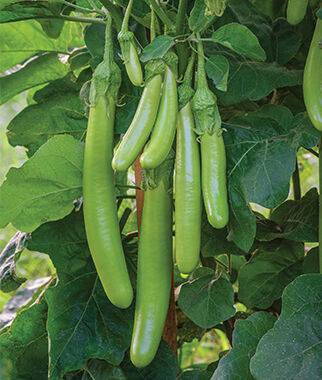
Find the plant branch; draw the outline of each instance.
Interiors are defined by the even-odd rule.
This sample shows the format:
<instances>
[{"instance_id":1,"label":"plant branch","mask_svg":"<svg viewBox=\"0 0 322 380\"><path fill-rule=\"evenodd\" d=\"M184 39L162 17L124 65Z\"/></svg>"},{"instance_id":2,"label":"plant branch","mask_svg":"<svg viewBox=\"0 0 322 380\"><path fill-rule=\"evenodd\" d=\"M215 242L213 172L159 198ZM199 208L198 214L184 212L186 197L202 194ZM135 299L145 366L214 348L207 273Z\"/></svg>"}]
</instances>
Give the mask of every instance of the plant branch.
<instances>
[{"instance_id":1,"label":"plant branch","mask_svg":"<svg viewBox=\"0 0 322 380\"><path fill-rule=\"evenodd\" d=\"M123 15L122 14L118 8L108 0L99 0L102 5L106 8L111 15L114 22L115 22L116 28L118 32L121 30L122 24Z\"/></svg>"},{"instance_id":2,"label":"plant branch","mask_svg":"<svg viewBox=\"0 0 322 380\"><path fill-rule=\"evenodd\" d=\"M232 261L231 254L227 254L228 271L229 278L231 278L232 270Z\"/></svg>"},{"instance_id":3,"label":"plant branch","mask_svg":"<svg viewBox=\"0 0 322 380\"><path fill-rule=\"evenodd\" d=\"M103 16L106 15L101 10L95 9L91 9L79 6L75 4L68 1L63 0L63 5L65 5L69 7L72 7L80 11L88 13L97 13Z\"/></svg>"},{"instance_id":4,"label":"plant branch","mask_svg":"<svg viewBox=\"0 0 322 380\"><path fill-rule=\"evenodd\" d=\"M132 209L128 207L126 207L121 217L119 223L121 233L122 232L129 217L132 212Z\"/></svg>"},{"instance_id":5,"label":"plant branch","mask_svg":"<svg viewBox=\"0 0 322 380\"><path fill-rule=\"evenodd\" d=\"M310 148L303 148L305 149L315 156L318 157L319 157L319 153L314 150Z\"/></svg>"},{"instance_id":6,"label":"plant branch","mask_svg":"<svg viewBox=\"0 0 322 380\"><path fill-rule=\"evenodd\" d=\"M166 25L169 30L173 30L174 26L172 21L171 20L164 11L160 5L158 0L149 0L150 4L150 5L156 14L162 22Z\"/></svg>"},{"instance_id":7,"label":"plant branch","mask_svg":"<svg viewBox=\"0 0 322 380\"><path fill-rule=\"evenodd\" d=\"M124 33L128 32L128 26L129 20L131 13L132 6L133 4L133 0L129 0L128 6L127 6L125 14L123 19L121 31Z\"/></svg>"},{"instance_id":8,"label":"plant branch","mask_svg":"<svg viewBox=\"0 0 322 380\"><path fill-rule=\"evenodd\" d=\"M320 273L322 273L322 153L322 132L321 134L319 148L319 198L319 265Z\"/></svg>"},{"instance_id":9,"label":"plant branch","mask_svg":"<svg viewBox=\"0 0 322 380\"><path fill-rule=\"evenodd\" d=\"M181 35L184 33L185 25L185 19L187 8L187 0L179 0L178 12L176 18L176 33L177 35Z\"/></svg>"},{"instance_id":10,"label":"plant branch","mask_svg":"<svg viewBox=\"0 0 322 380\"><path fill-rule=\"evenodd\" d=\"M150 35L150 42L152 42L156 37L156 29L155 24L157 20L156 19L155 13L152 7L151 8L151 18Z\"/></svg>"},{"instance_id":11,"label":"plant branch","mask_svg":"<svg viewBox=\"0 0 322 380\"><path fill-rule=\"evenodd\" d=\"M185 29L185 19L187 8L187 0L181 0L179 1L178 12L176 18L176 35L181 35L184 33ZM188 58L188 54L189 50L187 48L186 44L177 44L176 48L177 54L179 58L179 62L178 66L179 72L179 77L181 74L182 76L185 71L187 64Z\"/></svg>"},{"instance_id":12,"label":"plant branch","mask_svg":"<svg viewBox=\"0 0 322 380\"><path fill-rule=\"evenodd\" d=\"M63 15L61 14L62 15L51 17L43 17L45 18L58 19L62 19L66 21L76 22L89 23L93 23L103 25L105 25L105 21L102 19L93 18L89 17L80 17Z\"/></svg>"},{"instance_id":13,"label":"plant branch","mask_svg":"<svg viewBox=\"0 0 322 380\"><path fill-rule=\"evenodd\" d=\"M300 200L301 198L301 193L300 178L299 173L298 160L296 159L295 171L294 171L292 175L293 187L294 199L296 200Z\"/></svg>"},{"instance_id":14,"label":"plant branch","mask_svg":"<svg viewBox=\"0 0 322 380\"><path fill-rule=\"evenodd\" d=\"M135 199L135 196L133 195L119 195L121 196L116 196L117 199Z\"/></svg>"}]
</instances>

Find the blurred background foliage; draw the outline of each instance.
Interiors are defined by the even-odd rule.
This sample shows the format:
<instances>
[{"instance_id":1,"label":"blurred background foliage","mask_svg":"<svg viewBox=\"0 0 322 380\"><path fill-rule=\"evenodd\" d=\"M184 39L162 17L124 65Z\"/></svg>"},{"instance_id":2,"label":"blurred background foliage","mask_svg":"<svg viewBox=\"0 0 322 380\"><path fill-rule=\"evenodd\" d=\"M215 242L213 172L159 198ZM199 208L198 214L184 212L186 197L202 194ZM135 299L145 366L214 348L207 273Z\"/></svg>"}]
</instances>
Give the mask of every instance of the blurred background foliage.
<instances>
[{"instance_id":1,"label":"blurred background foliage","mask_svg":"<svg viewBox=\"0 0 322 380\"><path fill-rule=\"evenodd\" d=\"M202 368L219 359L219 353L230 349L230 345L229 341L224 333L217 329L211 329L204 334L200 340L195 338L190 342L184 342L178 352L178 356L179 364L182 369L189 368ZM13 147L9 145L6 135L6 128L11 119L17 114L29 103L32 98L28 92L20 94L0 107L0 185L5 179L6 174L11 166L17 167L21 166L27 157L23 147ZM30 280L51 275L55 273L55 269L47 255L37 252L32 252L25 249L22 254L20 259L17 264L17 268L18 274ZM312 187L318 187L318 160L314 155L303 149L298 150L298 160L300 175L302 196ZM8 225L5 229L0 229L0 252L4 248L16 231L12 225ZM133 209L122 233L127 233L136 228L136 213ZM7 293L0 292L0 313L5 305L15 292ZM121 216L126 208L133 208L134 202L130 200L123 201L119 209L119 215ZM252 203L252 207L268 218L269 210ZM289 198L293 199L292 182L290 188Z\"/></svg>"}]
</instances>

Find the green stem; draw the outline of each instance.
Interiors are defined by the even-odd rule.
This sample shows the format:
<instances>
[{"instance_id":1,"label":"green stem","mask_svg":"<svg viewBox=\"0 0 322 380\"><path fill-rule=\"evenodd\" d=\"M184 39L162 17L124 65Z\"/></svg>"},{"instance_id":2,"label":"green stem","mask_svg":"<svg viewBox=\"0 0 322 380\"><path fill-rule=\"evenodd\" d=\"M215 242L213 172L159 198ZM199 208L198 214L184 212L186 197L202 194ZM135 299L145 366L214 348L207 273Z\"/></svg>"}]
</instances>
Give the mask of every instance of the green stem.
<instances>
[{"instance_id":1,"label":"green stem","mask_svg":"<svg viewBox=\"0 0 322 380\"><path fill-rule=\"evenodd\" d=\"M178 13L177 12L176 23L176 33L177 35L181 35L184 33L185 25L185 17L187 9L187 0L179 0Z\"/></svg>"},{"instance_id":2,"label":"green stem","mask_svg":"<svg viewBox=\"0 0 322 380\"><path fill-rule=\"evenodd\" d=\"M132 6L133 4L133 0L129 0L128 6L127 6L125 14L123 20L121 30L122 33L124 33L128 32L128 26L129 20L131 13Z\"/></svg>"},{"instance_id":3,"label":"green stem","mask_svg":"<svg viewBox=\"0 0 322 380\"><path fill-rule=\"evenodd\" d=\"M296 163L295 170L292 175L293 187L294 199L296 200L300 200L301 198L301 192L300 179L299 172L298 161L296 158Z\"/></svg>"},{"instance_id":4,"label":"green stem","mask_svg":"<svg viewBox=\"0 0 322 380\"><path fill-rule=\"evenodd\" d=\"M231 278L232 270L232 261L231 254L227 254L228 271L229 278L230 276Z\"/></svg>"},{"instance_id":5,"label":"green stem","mask_svg":"<svg viewBox=\"0 0 322 380\"><path fill-rule=\"evenodd\" d=\"M174 26L172 21L171 20L164 11L160 5L158 1L154 0L149 0L151 6L156 14L160 19L167 27L169 30L173 30Z\"/></svg>"},{"instance_id":6,"label":"green stem","mask_svg":"<svg viewBox=\"0 0 322 380\"><path fill-rule=\"evenodd\" d=\"M322 135L321 133L319 148L319 261L320 273L322 273Z\"/></svg>"},{"instance_id":7,"label":"green stem","mask_svg":"<svg viewBox=\"0 0 322 380\"><path fill-rule=\"evenodd\" d=\"M132 212L132 209L128 207L126 207L121 217L119 222L120 230L120 231L124 231L123 230L127 221L129 217Z\"/></svg>"},{"instance_id":8,"label":"green stem","mask_svg":"<svg viewBox=\"0 0 322 380\"><path fill-rule=\"evenodd\" d=\"M155 39L156 35L156 26L155 28L156 17L155 13L152 7L151 8L151 18L150 35L150 42L151 42Z\"/></svg>"},{"instance_id":9,"label":"green stem","mask_svg":"<svg viewBox=\"0 0 322 380\"><path fill-rule=\"evenodd\" d=\"M115 23L117 31L119 32L121 30L122 24L123 15L122 14L118 8L108 0L99 0L102 5L106 8L111 15Z\"/></svg>"},{"instance_id":10,"label":"green stem","mask_svg":"<svg viewBox=\"0 0 322 380\"><path fill-rule=\"evenodd\" d=\"M200 35L201 34L197 33L198 42L197 47L198 45L198 59L197 78L197 88L199 89L204 88L208 88L207 80L206 78L205 65L204 52L202 42L198 39L200 39Z\"/></svg>"},{"instance_id":11,"label":"green stem","mask_svg":"<svg viewBox=\"0 0 322 380\"><path fill-rule=\"evenodd\" d=\"M65 5L69 7L72 7L80 11L82 11L88 13L92 13L94 12L104 16L104 12L101 11L96 9L91 9L85 8L69 2L67 1L62 1L63 5Z\"/></svg>"},{"instance_id":12,"label":"green stem","mask_svg":"<svg viewBox=\"0 0 322 380\"><path fill-rule=\"evenodd\" d=\"M87 17L79 17L63 15L58 15L60 16L49 17L45 17L43 18L58 19L62 19L66 21L76 22L89 23L104 25L105 25L105 21L103 19L99 19Z\"/></svg>"},{"instance_id":13,"label":"green stem","mask_svg":"<svg viewBox=\"0 0 322 380\"><path fill-rule=\"evenodd\" d=\"M141 190L143 189L139 186L134 185L130 185L118 184L116 182L115 186L118 188L125 188L132 189Z\"/></svg>"},{"instance_id":14,"label":"green stem","mask_svg":"<svg viewBox=\"0 0 322 380\"><path fill-rule=\"evenodd\" d=\"M186 69L183 83L188 86L191 87L193 74L194 70L195 53L193 51L192 53L188 63L187 69Z\"/></svg>"},{"instance_id":15,"label":"green stem","mask_svg":"<svg viewBox=\"0 0 322 380\"><path fill-rule=\"evenodd\" d=\"M188 1L186 0L179 0L178 12L176 18L176 35L181 35L184 33L185 29L185 18L187 9L187 5ZM187 63L188 57L188 53L187 44L177 44L176 48L177 54L179 58L178 68L179 72L179 76L183 74L185 71Z\"/></svg>"},{"instance_id":16,"label":"green stem","mask_svg":"<svg viewBox=\"0 0 322 380\"><path fill-rule=\"evenodd\" d=\"M108 62L110 68L112 67L114 60L113 44L112 33L112 18L110 12L106 12L106 24L105 41L104 56L103 58L104 62Z\"/></svg>"}]
</instances>

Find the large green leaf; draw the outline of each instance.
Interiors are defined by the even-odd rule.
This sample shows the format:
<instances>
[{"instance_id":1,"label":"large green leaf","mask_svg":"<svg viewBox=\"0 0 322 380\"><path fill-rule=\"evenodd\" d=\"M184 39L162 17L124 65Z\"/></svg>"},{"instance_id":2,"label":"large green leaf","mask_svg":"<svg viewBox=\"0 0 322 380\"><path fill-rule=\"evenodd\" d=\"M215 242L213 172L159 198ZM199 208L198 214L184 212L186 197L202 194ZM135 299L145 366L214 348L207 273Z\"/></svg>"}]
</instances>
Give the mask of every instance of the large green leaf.
<instances>
[{"instance_id":1,"label":"large green leaf","mask_svg":"<svg viewBox=\"0 0 322 380\"><path fill-rule=\"evenodd\" d=\"M318 141L318 137L312 125L308 125L305 130L298 127L304 123L301 115L294 118L287 108L275 105L268 105L255 112L249 113L245 116L234 117L224 126L227 132L223 134L227 153L228 175L228 187L230 199L230 210L229 239L234 241L238 247L247 252L253 243L256 230L255 218L247 202L254 202L268 208L276 207L288 197L290 179L295 167L296 152L298 147L303 141L307 143L311 142L307 135L312 135L314 141Z\"/></svg>"},{"instance_id":2,"label":"large green leaf","mask_svg":"<svg viewBox=\"0 0 322 380\"><path fill-rule=\"evenodd\" d=\"M211 40L224 46L229 48L237 53L253 59L261 61L265 61L266 55L257 38L246 26L240 24L234 23L230 23L232 24L227 24L216 30L212 35Z\"/></svg>"},{"instance_id":3,"label":"large green leaf","mask_svg":"<svg viewBox=\"0 0 322 380\"><path fill-rule=\"evenodd\" d=\"M20 145L25 146L28 150L28 155L32 156L38 148L54 135L61 134L71 134L76 140L80 140L86 129L87 123L87 119L84 112L84 107L79 97L79 86L72 81L73 77L66 76L66 78L52 82L51 84L36 92L34 99L38 103L29 106L22 110L8 125L8 139L10 144L14 146Z\"/></svg>"},{"instance_id":4,"label":"large green leaf","mask_svg":"<svg viewBox=\"0 0 322 380\"><path fill-rule=\"evenodd\" d=\"M236 380L234 379L250 380L254 379L250 372L250 368L249 367L251 358L254 354L259 341L265 333L273 327L276 317L272 314L265 312L257 312L249 317L245 320L238 320L235 324L233 335L233 347L219 362L219 364L211 379L212 380Z\"/></svg>"},{"instance_id":5,"label":"large green leaf","mask_svg":"<svg viewBox=\"0 0 322 380\"><path fill-rule=\"evenodd\" d=\"M259 100L270 94L274 89L282 87L298 85L302 83L302 72L297 70L290 70L278 65L277 63L264 63L238 60L233 56L228 57L230 69L228 79L227 92L216 92L221 103L227 105L237 103L245 99L255 100Z\"/></svg>"},{"instance_id":6,"label":"large green leaf","mask_svg":"<svg viewBox=\"0 0 322 380\"><path fill-rule=\"evenodd\" d=\"M256 36L261 46L265 51L267 57L267 61L272 61L274 58L274 53L272 45L272 40L273 38L271 24L271 19L257 10L253 3L248 0L229 0L226 10L223 16L216 20L214 27L215 30L229 23L237 23L245 26Z\"/></svg>"},{"instance_id":7,"label":"large green leaf","mask_svg":"<svg viewBox=\"0 0 322 380\"><path fill-rule=\"evenodd\" d=\"M301 35L297 31L295 27L291 25L283 18L279 18L273 22L273 29L275 40L276 51L276 55L275 59L279 64L283 65L288 62L293 58L298 51L301 45L302 41Z\"/></svg>"},{"instance_id":8,"label":"large green leaf","mask_svg":"<svg viewBox=\"0 0 322 380\"><path fill-rule=\"evenodd\" d=\"M40 298L27 308L21 309L9 328L5 328L0 331L0 367L5 375L4 379L19 379L23 380L32 379L46 380L48 369L48 338L46 329L47 309L47 305L43 298Z\"/></svg>"},{"instance_id":9,"label":"large green leaf","mask_svg":"<svg viewBox=\"0 0 322 380\"><path fill-rule=\"evenodd\" d=\"M216 274L208 268L202 268L194 274L194 279L182 285L178 300L178 304L181 310L195 323L199 326L205 328L212 327L226 320L235 314L234 303L234 291L231 284L224 274ZM210 270L212 274L208 274Z\"/></svg>"},{"instance_id":10,"label":"large green leaf","mask_svg":"<svg viewBox=\"0 0 322 380\"><path fill-rule=\"evenodd\" d=\"M273 210L270 216L270 220L266 219L261 220L257 225L257 231L256 236L258 240L265 241L269 241L278 238L283 238L303 242L314 242L318 241L318 194L316 189L314 187L306 193L304 197L299 200L288 200Z\"/></svg>"},{"instance_id":11,"label":"large green leaf","mask_svg":"<svg viewBox=\"0 0 322 380\"><path fill-rule=\"evenodd\" d=\"M83 46L84 42L82 35L82 26L78 23L66 22L59 38L55 40L50 38L44 33L40 24L33 20L29 20L27 21L22 21L0 25L0 32L1 36L0 43L0 52L1 56L0 65L0 72L7 70L14 66L23 62L34 55L44 51L64 53L67 52L67 49L76 47Z\"/></svg>"},{"instance_id":12,"label":"large green leaf","mask_svg":"<svg viewBox=\"0 0 322 380\"><path fill-rule=\"evenodd\" d=\"M273 329L266 333L260 341L255 354L251 360L250 366L253 376L259 380L269 380L292 379L296 380L313 379L320 379L322 369L321 365L322 347L322 274L306 274L297 278L285 288L282 298L282 312Z\"/></svg>"},{"instance_id":13,"label":"large green leaf","mask_svg":"<svg viewBox=\"0 0 322 380\"><path fill-rule=\"evenodd\" d=\"M49 6L49 4L43 1L12 1L11 4L6 4L3 8L0 13L0 23L12 22L16 22L22 20L28 20L28 19L52 17L53 13ZM0 4L0 10L2 7L0 2ZM55 21L54 19L49 21ZM62 21L61 19L57 21Z\"/></svg>"},{"instance_id":14,"label":"large green leaf","mask_svg":"<svg viewBox=\"0 0 322 380\"><path fill-rule=\"evenodd\" d=\"M272 305L273 302L281 296L284 288L299 275L302 273L302 263L304 256L304 248L302 243L285 240L277 240L267 243L260 243L258 250L246 264L241 267L238 278L239 286L238 299L250 308L258 308L265 309Z\"/></svg>"},{"instance_id":15,"label":"large green leaf","mask_svg":"<svg viewBox=\"0 0 322 380\"><path fill-rule=\"evenodd\" d=\"M62 77L66 75L69 67L61 62L56 54L45 54L33 60L19 70L9 75L0 78L0 85L1 89L0 98L0 104L4 103L19 93L23 91L31 88L54 80Z\"/></svg>"},{"instance_id":16,"label":"large green leaf","mask_svg":"<svg viewBox=\"0 0 322 380\"><path fill-rule=\"evenodd\" d=\"M68 372L84 368L85 362L92 358L103 359L116 366L122 361L125 351L130 345L133 314L132 308L122 310L115 307L108 300L99 280L87 245L82 212L75 212L56 222L47 223L32 233L32 240L29 245L29 249L48 253L57 271L59 281L56 287L48 290L45 295L48 305L48 314L47 327L50 339L50 373L53 380L60 379Z\"/></svg>"},{"instance_id":17,"label":"large green leaf","mask_svg":"<svg viewBox=\"0 0 322 380\"><path fill-rule=\"evenodd\" d=\"M70 213L74 207L73 201L81 196L83 157L83 144L76 141L72 136L66 135L61 135L54 137L41 146L34 156L26 162L19 168L11 168L7 174L7 178L0 189L0 226L4 227L10 222L18 229L27 232L31 232L41 224L51 220L59 219Z\"/></svg>"},{"instance_id":18,"label":"large green leaf","mask_svg":"<svg viewBox=\"0 0 322 380\"><path fill-rule=\"evenodd\" d=\"M303 264L303 273L319 273L319 247L316 247L311 249L308 251L304 259Z\"/></svg>"}]
</instances>

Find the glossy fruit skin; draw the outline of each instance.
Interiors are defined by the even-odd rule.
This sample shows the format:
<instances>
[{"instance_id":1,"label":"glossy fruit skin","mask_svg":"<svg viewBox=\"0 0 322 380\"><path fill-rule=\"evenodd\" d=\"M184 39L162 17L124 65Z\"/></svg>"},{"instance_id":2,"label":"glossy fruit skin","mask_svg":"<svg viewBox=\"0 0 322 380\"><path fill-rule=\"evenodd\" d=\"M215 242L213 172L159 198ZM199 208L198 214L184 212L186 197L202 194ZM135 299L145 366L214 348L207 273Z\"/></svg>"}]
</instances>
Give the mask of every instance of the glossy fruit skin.
<instances>
[{"instance_id":1,"label":"glossy fruit skin","mask_svg":"<svg viewBox=\"0 0 322 380\"><path fill-rule=\"evenodd\" d=\"M200 158L199 145L196 134L194 132L194 121L191 109L190 101L178 112L176 147L175 176L175 244L176 249L175 253L176 261L179 271L186 274L192 272L199 263L201 230L201 189L200 166Z\"/></svg>"},{"instance_id":2,"label":"glossy fruit skin","mask_svg":"<svg viewBox=\"0 0 322 380\"><path fill-rule=\"evenodd\" d=\"M313 124L317 130L322 131L322 48L319 47L319 40L322 39L322 20L318 19L315 29L304 69L303 86L303 90L304 100L308 114Z\"/></svg>"},{"instance_id":3,"label":"glossy fruit skin","mask_svg":"<svg viewBox=\"0 0 322 380\"><path fill-rule=\"evenodd\" d=\"M305 16L308 3L308 0L288 0L287 11L287 22L292 25L295 25L299 23L303 20Z\"/></svg>"},{"instance_id":4,"label":"glossy fruit skin","mask_svg":"<svg viewBox=\"0 0 322 380\"><path fill-rule=\"evenodd\" d=\"M140 157L140 162L143 169L153 169L159 166L167 157L171 149L174 140L176 129L176 122L178 110L178 102L177 87L175 75L171 69L167 66L164 76L162 95L160 106L157 117L148 146Z\"/></svg>"},{"instance_id":5,"label":"glossy fruit skin","mask_svg":"<svg viewBox=\"0 0 322 380\"><path fill-rule=\"evenodd\" d=\"M85 227L89 248L101 282L108 297L113 304L120 308L128 308L133 300L133 293L123 251L119 227L113 178L113 171L111 165L113 143L115 108L115 100L111 97L101 96L97 98L96 104L90 110L85 146L83 188L83 200Z\"/></svg>"},{"instance_id":6,"label":"glossy fruit skin","mask_svg":"<svg viewBox=\"0 0 322 380\"><path fill-rule=\"evenodd\" d=\"M143 83L143 77L142 70L138 55L135 47L133 43L130 43L129 60L125 61L125 65L128 76L133 85L137 86L141 86Z\"/></svg>"},{"instance_id":7,"label":"glossy fruit skin","mask_svg":"<svg viewBox=\"0 0 322 380\"><path fill-rule=\"evenodd\" d=\"M200 137L201 149L202 173L202 188L205 207L209 223L215 228L221 229L227 225L229 217L229 211L227 197L226 172L226 159L224 142L221 132L216 132L211 135L206 132Z\"/></svg>"},{"instance_id":8,"label":"glossy fruit skin","mask_svg":"<svg viewBox=\"0 0 322 380\"><path fill-rule=\"evenodd\" d=\"M153 127L156 118L161 97L161 93L162 75L156 75L148 82L142 94L140 101L133 119L117 150L116 151L112 163L112 168L121 171L125 171L131 166L141 151L149 136Z\"/></svg>"},{"instance_id":9,"label":"glossy fruit skin","mask_svg":"<svg viewBox=\"0 0 322 380\"><path fill-rule=\"evenodd\" d=\"M137 287L135 317L130 354L132 363L137 367L145 367L152 361L157 351L161 338L167 314L169 302L171 284L172 270L172 197L162 180L154 190L149 189L145 191L143 211L138 254Z\"/></svg>"}]
</instances>

